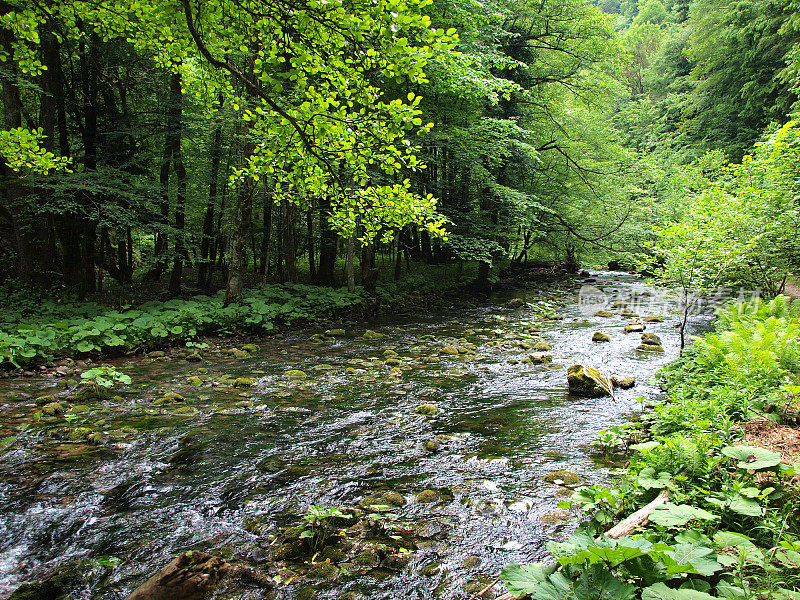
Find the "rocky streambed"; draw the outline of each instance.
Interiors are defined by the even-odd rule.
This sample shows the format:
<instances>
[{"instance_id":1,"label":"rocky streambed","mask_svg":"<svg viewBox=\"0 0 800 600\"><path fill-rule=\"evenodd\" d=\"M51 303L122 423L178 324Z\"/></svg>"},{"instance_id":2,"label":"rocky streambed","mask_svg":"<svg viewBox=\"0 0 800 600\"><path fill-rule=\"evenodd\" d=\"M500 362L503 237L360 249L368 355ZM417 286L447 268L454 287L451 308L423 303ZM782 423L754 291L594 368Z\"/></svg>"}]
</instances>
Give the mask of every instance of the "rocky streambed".
<instances>
[{"instance_id":1,"label":"rocky streambed","mask_svg":"<svg viewBox=\"0 0 800 600\"><path fill-rule=\"evenodd\" d=\"M318 332L267 338L235 348L193 347L181 353L161 353L114 363L133 380L101 396L79 389L72 367L62 368L61 376L0 381L0 598L35 598L51 592L78 599L122 599L175 556L187 550L219 556L238 568L213 592L217 598L467 598L490 582L507 562L543 559L546 541L569 533L575 518L556 506L575 486L606 481L609 471L594 459L591 444L602 429L624 423L655 390L648 382L657 369L677 355L676 315L633 275L596 273L590 278L525 290L479 305L387 320L369 329L353 323L327 323ZM615 397L584 398L568 394L567 367L579 363L616 377Z\"/></svg>"}]
</instances>

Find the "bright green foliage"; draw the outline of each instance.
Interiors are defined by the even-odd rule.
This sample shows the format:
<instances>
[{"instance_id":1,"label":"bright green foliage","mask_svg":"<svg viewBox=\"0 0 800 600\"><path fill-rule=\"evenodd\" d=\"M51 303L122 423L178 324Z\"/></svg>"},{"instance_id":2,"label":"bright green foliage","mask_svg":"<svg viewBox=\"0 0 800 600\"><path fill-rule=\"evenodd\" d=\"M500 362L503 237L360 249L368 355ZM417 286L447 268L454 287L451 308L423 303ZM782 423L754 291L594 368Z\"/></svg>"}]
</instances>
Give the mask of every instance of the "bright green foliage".
<instances>
[{"instance_id":1,"label":"bright green foliage","mask_svg":"<svg viewBox=\"0 0 800 600\"><path fill-rule=\"evenodd\" d=\"M117 382L128 386L131 382L131 378L114 367L106 365L103 365L98 367L94 367L81 373L81 379L91 382L104 388L110 388Z\"/></svg>"},{"instance_id":2,"label":"bright green foliage","mask_svg":"<svg viewBox=\"0 0 800 600\"><path fill-rule=\"evenodd\" d=\"M43 132L41 128L33 131L20 127L9 130L0 131L0 153L4 158L9 167L18 172L29 173L35 173L46 175L52 171L67 170L71 160L67 157L57 157L51 152L44 149L41 145Z\"/></svg>"},{"instance_id":3,"label":"bright green foliage","mask_svg":"<svg viewBox=\"0 0 800 600\"><path fill-rule=\"evenodd\" d=\"M769 404L782 403L780 395L785 377L800 378L800 347L792 347L793 368L784 370L773 363L751 371L749 376L738 377L726 364L745 368L739 358L741 347L719 345L719 360L708 361L702 344L716 345L732 325L755 330L777 320L796 322L800 304L790 305L783 297L769 303L727 307L719 322L720 332L699 342L663 374L669 387L667 399L642 418L654 439L630 447L635 451L623 475L613 487L594 486L578 489L562 508L583 507L590 519L566 542L547 545L557 565L510 565L501 576L512 593L530 593L534 600L556 598L604 598L605 590L613 590L611 597L671 600L789 598L800 589L800 558L797 536L800 499L792 482L796 469L782 462L779 453L739 443L739 422L763 413ZM609 539L602 535L613 522L648 503L662 490L669 491L669 501L650 513L649 523L633 536Z\"/></svg>"}]
</instances>

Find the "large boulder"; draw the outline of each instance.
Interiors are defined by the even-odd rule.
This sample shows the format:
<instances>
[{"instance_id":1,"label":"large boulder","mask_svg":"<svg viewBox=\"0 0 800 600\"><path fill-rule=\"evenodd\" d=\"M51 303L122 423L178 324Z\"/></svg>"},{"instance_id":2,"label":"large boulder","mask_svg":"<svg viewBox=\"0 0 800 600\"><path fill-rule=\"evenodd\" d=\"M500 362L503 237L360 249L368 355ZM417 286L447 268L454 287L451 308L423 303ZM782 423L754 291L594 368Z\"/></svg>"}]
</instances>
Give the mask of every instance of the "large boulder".
<instances>
[{"instance_id":1,"label":"large boulder","mask_svg":"<svg viewBox=\"0 0 800 600\"><path fill-rule=\"evenodd\" d=\"M612 384L610 380L598 370L593 367L576 364L569 367L567 373L569 392L572 395L582 397L599 397L611 395Z\"/></svg>"}]
</instances>

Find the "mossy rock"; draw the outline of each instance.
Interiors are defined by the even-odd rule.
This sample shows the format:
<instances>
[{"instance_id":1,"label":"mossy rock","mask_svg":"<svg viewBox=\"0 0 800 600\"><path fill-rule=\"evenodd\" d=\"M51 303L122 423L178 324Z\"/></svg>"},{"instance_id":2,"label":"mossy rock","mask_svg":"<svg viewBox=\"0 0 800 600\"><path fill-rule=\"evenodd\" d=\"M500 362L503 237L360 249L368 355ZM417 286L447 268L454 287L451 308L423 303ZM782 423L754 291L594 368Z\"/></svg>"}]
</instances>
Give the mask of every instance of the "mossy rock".
<instances>
[{"instance_id":1,"label":"mossy rock","mask_svg":"<svg viewBox=\"0 0 800 600\"><path fill-rule=\"evenodd\" d=\"M651 315L643 318L643 321L647 323L659 323L663 322L663 318L657 315Z\"/></svg>"},{"instance_id":2,"label":"mossy rock","mask_svg":"<svg viewBox=\"0 0 800 600\"><path fill-rule=\"evenodd\" d=\"M368 340L378 340L386 338L386 334L380 333L372 330L368 330L362 335L363 339Z\"/></svg>"},{"instance_id":3,"label":"mossy rock","mask_svg":"<svg viewBox=\"0 0 800 600\"><path fill-rule=\"evenodd\" d=\"M552 354L547 353L543 352L537 352L530 355L529 358L533 364L543 364L552 362L553 358Z\"/></svg>"},{"instance_id":4,"label":"mossy rock","mask_svg":"<svg viewBox=\"0 0 800 600\"><path fill-rule=\"evenodd\" d=\"M347 558L346 553L332 545L329 545L324 547L320 553L320 557L324 560L330 561L332 563L337 563L344 562Z\"/></svg>"},{"instance_id":5,"label":"mossy rock","mask_svg":"<svg viewBox=\"0 0 800 600\"><path fill-rule=\"evenodd\" d=\"M53 416L65 413L65 409L63 405L57 402L51 402L42 407L42 414L45 416Z\"/></svg>"},{"instance_id":6,"label":"mossy rock","mask_svg":"<svg viewBox=\"0 0 800 600\"><path fill-rule=\"evenodd\" d=\"M420 570L420 574L424 576L429 577L436 575L440 570L441 566L441 562L434 562L427 565Z\"/></svg>"},{"instance_id":7,"label":"mossy rock","mask_svg":"<svg viewBox=\"0 0 800 600\"><path fill-rule=\"evenodd\" d=\"M382 494L380 500L382 504L394 507L400 507L405 505L405 499L402 494L394 491L387 491Z\"/></svg>"},{"instance_id":8,"label":"mossy rock","mask_svg":"<svg viewBox=\"0 0 800 600\"><path fill-rule=\"evenodd\" d=\"M67 439L71 441L85 441L92 432L90 428L84 427L77 427L77 428L70 430L67 435Z\"/></svg>"},{"instance_id":9,"label":"mossy rock","mask_svg":"<svg viewBox=\"0 0 800 600\"><path fill-rule=\"evenodd\" d=\"M298 540L292 540L277 547L273 553L272 557L274 561L280 561L298 559L302 557L304 553L303 544Z\"/></svg>"},{"instance_id":10,"label":"mossy rock","mask_svg":"<svg viewBox=\"0 0 800 600\"><path fill-rule=\"evenodd\" d=\"M194 386L202 386L205 382L203 378L199 376L195 375L196 376L191 376L186 379L187 383Z\"/></svg>"},{"instance_id":11,"label":"mossy rock","mask_svg":"<svg viewBox=\"0 0 800 600\"><path fill-rule=\"evenodd\" d=\"M178 416L192 416L197 415L199 411L195 408L190 406L180 406L171 413Z\"/></svg>"},{"instance_id":12,"label":"mossy rock","mask_svg":"<svg viewBox=\"0 0 800 600\"><path fill-rule=\"evenodd\" d=\"M332 581L338 577L340 572L338 568L329 562L321 562L312 564L306 574L310 578L319 580Z\"/></svg>"},{"instance_id":13,"label":"mossy rock","mask_svg":"<svg viewBox=\"0 0 800 600\"><path fill-rule=\"evenodd\" d=\"M347 367L345 370L345 374L349 375L353 375L357 374L357 370L353 367Z\"/></svg>"},{"instance_id":14,"label":"mossy rock","mask_svg":"<svg viewBox=\"0 0 800 600\"><path fill-rule=\"evenodd\" d=\"M150 358L155 358L153 359L163 358L166 356L164 351L157 350L155 351L151 351L146 355Z\"/></svg>"},{"instance_id":15,"label":"mossy rock","mask_svg":"<svg viewBox=\"0 0 800 600\"><path fill-rule=\"evenodd\" d=\"M575 396L595 398L609 395L609 392L594 379L587 374L587 370L592 368L577 364L569 367L567 373L569 393Z\"/></svg>"},{"instance_id":16,"label":"mossy rock","mask_svg":"<svg viewBox=\"0 0 800 600\"><path fill-rule=\"evenodd\" d=\"M581 477L573 472L565 469L566 470L560 470L547 474L542 478L545 482L552 483L559 485L569 486L576 485L581 482Z\"/></svg>"},{"instance_id":17,"label":"mossy rock","mask_svg":"<svg viewBox=\"0 0 800 600\"><path fill-rule=\"evenodd\" d=\"M70 588L78 586L84 582L84 573L91 572L91 566L88 561L78 560L58 567L43 580L22 584L9 596L8 600L70 600L74 597L70 593Z\"/></svg>"},{"instance_id":18,"label":"mossy rock","mask_svg":"<svg viewBox=\"0 0 800 600\"><path fill-rule=\"evenodd\" d=\"M415 501L419 504L436 503L440 498L438 492L431 489L427 489L417 494Z\"/></svg>"},{"instance_id":19,"label":"mossy rock","mask_svg":"<svg viewBox=\"0 0 800 600\"><path fill-rule=\"evenodd\" d=\"M611 342L611 337L607 334L601 331L596 331L592 337L592 342Z\"/></svg>"},{"instance_id":20,"label":"mossy rock","mask_svg":"<svg viewBox=\"0 0 800 600\"><path fill-rule=\"evenodd\" d=\"M395 367L400 365L401 361L397 358L391 357L386 360L385 363L387 366L391 366Z\"/></svg>"},{"instance_id":21,"label":"mossy rock","mask_svg":"<svg viewBox=\"0 0 800 600\"><path fill-rule=\"evenodd\" d=\"M44 395L36 398L35 403L38 406L43 406L52 403L56 403L57 399L53 395L47 394L49 395Z\"/></svg>"},{"instance_id":22,"label":"mossy rock","mask_svg":"<svg viewBox=\"0 0 800 600\"><path fill-rule=\"evenodd\" d=\"M615 388L625 389L629 389L635 386L636 382L635 378L632 376L625 376L621 377L613 376L611 379L612 383Z\"/></svg>"},{"instance_id":23,"label":"mossy rock","mask_svg":"<svg viewBox=\"0 0 800 600\"><path fill-rule=\"evenodd\" d=\"M543 341L542 341L535 343L533 346L533 350L536 352L547 352L551 351L551 346L547 343Z\"/></svg>"},{"instance_id":24,"label":"mossy rock","mask_svg":"<svg viewBox=\"0 0 800 600\"><path fill-rule=\"evenodd\" d=\"M433 439L428 439L430 440L425 441L423 445L424 449L429 452L437 452L440 448L440 444L437 440Z\"/></svg>"},{"instance_id":25,"label":"mossy rock","mask_svg":"<svg viewBox=\"0 0 800 600\"><path fill-rule=\"evenodd\" d=\"M187 354L183 359L189 362L201 362L203 359L201 355L197 352Z\"/></svg>"},{"instance_id":26,"label":"mossy rock","mask_svg":"<svg viewBox=\"0 0 800 600\"><path fill-rule=\"evenodd\" d=\"M304 371L296 369L286 371L288 372L284 373L284 377L291 379L304 379L308 376Z\"/></svg>"},{"instance_id":27,"label":"mossy rock","mask_svg":"<svg viewBox=\"0 0 800 600\"><path fill-rule=\"evenodd\" d=\"M71 407L69 411L72 414L85 414L91 411L91 409L88 405L82 404L76 404Z\"/></svg>"},{"instance_id":28,"label":"mossy rock","mask_svg":"<svg viewBox=\"0 0 800 600\"><path fill-rule=\"evenodd\" d=\"M339 337L344 336L346 335L346 331L344 329L340 328L333 328L335 329L330 329L325 331L325 335L330 336Z\"/></svg>"},{"instance_id":29,"label":"mossy rock","mask_svg":"<svg viewBox=\"0 0 800 600\"><path fill-rule=\"evenodd\" d=\"M182 402L185 400L184 397L177 393L172 391L168 391L162 396L153 402L154 405L160 405L176 403Z\"/></svg>"},{"instance_id":30,"label":"mossy rock","mask_svg":"<svg viewBox=\"0 0 800 600\"><path fill-rule=\"evenodd\" d=\"M433 417L437 415L441 410L439 407L433 404L422 404L415 407L412 412L416 414Z\"/></svg>"},{"instance_id":31,"label":"mossy rock","mask_svg":"<svg viewBox=\"0 0 800 600\"><path fill-rule=\"evenodd\" d=\"M391 554L385 557L381 564L381 566L396 572L405 569L409 564L412 558L412 553L404 553L402 554Z\"/></svg>"},{"instance_id":32,"label":"mossy rock","mask_svg":"<svg viewBox=\"0 0 800 600\"><path fill-rule=\"evenodd\" d=\"M612 303L611 308L614 309L626 308L627 306L627 302L619 300Z\"/></svg>"},{"instance_id":33,"label":"mossy rock","mask_svg":"<svg viewBox=\"0 0 800 600\"><path fill-rule=\"evenodd\" d=\"M637 345L636 350L641 352L658 353L664 353L664 349L661 345L647 344L642 344L638 346Z\"/></svg>"},{"instance_id":34,"label":"mossy rock","mask_svg":"<svg viewBox=\"0 0 800 600\"><path fill-rule=\"evenodd\" d=\"M448 345L444 345L446 346L442 347L441 352L448 355L458 355L459 353L458 349L456 346Z\"/></svg>"},{"instance_id":35,"label":"mossy rock","mask_svg":"<svg viewBox=\"0 0 800 600\"><path fill-rule=\"evenodd\" d=\"M313 587L307 586L299 589L295 597L296 600L314 600L317 596L317 590Z\"/></svg>"},{"instance_id":36,"label":"mossy rock","mask_svg":"<svg viewBox=\"0 0 800 600\"><path fill-rule=\"evenodd\" d=\"M624 333L636 333L643 332L646 327L643 323L630 323L624 327Z\"/></svg>"},{"instance_id":37,"label":"mossy rock","mask_svg":"<svg viewBox=\"0 0 800 600\"><path fill-rule=\"evenodd\" d=\"M515 309L524 307L526 304L525 300L521 298L513 298L507 302L506 301L505 307Z\"/></svg>"},{"instance_id":38,"label":"mossy rock","mask_svg":"<svg viewBox=\"0 0 800 600\"><path fill-rule=\"evenodd\" d=\"M251 344L244 344L241 348L242 350L251 354L258 352L260 349L258 345L250 343Z\"/></svg>"},{"instance_id":39,"label":"mossy rock","mask_svg":"<svg viewBox=\"0 0 800 600\"><path fill-rule=\"evenodd\" d=\"M252 387L255 383L255 379L251 377L239 377L234 380L233 385L235 387Z\"/></svg>"},{"instance_id":40,"label":"mossy rock","mask_svg":"<svg viewBox=\"0 0 800 600\"><path fill-rule=\"evenodd\" d=\"M565 318L563 315L555 314L549 314L544 317L547 320L555 321L562 320Z\"/></svg>"},{"instance_id":41,"label":"mossy rock","mask_svg":"<svg viewBox=\"0 0 800 600\"><path fill-rule=\"evenodd\" d=\"M367 548L357 554L353 559L354 564L362 566L377 566L380 562L380 557L374 548Z\"/></svg>"},{"instance_id":42,"label":"mossy rock","mask_svg":"<svg viewBox=\"0 0 800 600\"><path fill-rule=\"evenodd\" d=\"M649 345L654 345L661 346L662 342L660 337L653 333L642 333L641 340L642 344Z\"/></svg>"},{"instance_id":43,"label":"mossy rock","mask_svg":"<svg viewBox=\"0 0 800 600\"><path fill-rule=\"evenodd\" d=\"M388 358L392 357L396 357L399 356L397 352L393 349L389 348L391 349L386 349L383 353L384 357Z\"/></svg>"},{"instance_id":44,"label":"mossy rock","mask_svg":"<svg viewBox=\"0 0 800 600\"><path fill-rule=\"evenodd\" d=\"M241 349L234 348L230 350L230 355L237 359L241 360L250 358L250 353L246 351Z\"/></svg>"},{"instance_id":45,"label":"mossy rock","mask_svg":"<svg viewBox=\"0 0 800 600\"><path fill-rule=\"evenodd\" d=\"M477 567L481 562L481 558L476 555L470 555L465 558L462 562L462 566L467 569L473 569Z\"/></svg>"},{"instance_id":46,"label":"mossy rock","mask_svg":"<svg viewBox=\"0 0 800 600\"><path fill-rule=\"evenodd\" d=\"M111 397L111 393L109 389L99 385L92 381L82 381L79 385L77 390L71 399L87 402L105 400Z\"/></svg>"},{"instance_id":47,"label":"mossy rock","mask_svg":"<svg viewBox=\"0 0 800 600\"><path fill-rule=\"evenodd\" d=\"M639 315L633 311L629 309L625 309L619 314L624 317L631 318L638 317Z\"/></svg>"},{"instance_id":48,"label":"mossy rock","mask_svg":"<svg viewBox=\"0 0 800 600\"><path fill-rule=\"evenodd\" d=\"M95 445L101 445L103 441L103 435L99 432L92 432L86 437L86 441L90 444Z\"/></svg>"},{"instance_id":49,"label":"mossy rock","mask_svg":"<svg viewBox=\"0 0 800 600\"><path fill-rule=\"evenodd\" d=\"M595 318L596 317L605 318L609 318L613 316L613 315L614 314L607 310L600 310L594 313Z\"/></svg>"}]
</instances>

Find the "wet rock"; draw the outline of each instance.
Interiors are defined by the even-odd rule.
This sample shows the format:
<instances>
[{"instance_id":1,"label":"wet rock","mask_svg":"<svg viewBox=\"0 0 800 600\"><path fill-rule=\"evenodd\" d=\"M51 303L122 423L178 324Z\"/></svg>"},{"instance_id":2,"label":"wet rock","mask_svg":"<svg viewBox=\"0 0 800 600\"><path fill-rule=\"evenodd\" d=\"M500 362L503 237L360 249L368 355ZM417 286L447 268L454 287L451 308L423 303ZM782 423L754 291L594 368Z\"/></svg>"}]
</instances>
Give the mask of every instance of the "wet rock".
<instances>
[{"instance_id":1,"label":"wet rock","mask_svg":"<svg viewBox=\"0 0 800 600\"><path fill-rule=\"evenodd\" d=\"M196 386L202 386L204 383L204 379L199 376L191 376L186 379L188 384Z\"/></svg>"},{"instance_id":2,"label":"wet rock","mask_svg":"<svg viewBox=\"0 0 800 600\"><path fill-rule=\"evenodd\" d=\"M300 540L291 540L277 547L273 553L272 557L274 561L279 561L297 559L301 558L304 554L303 545Z\"/></svg>"},{"instance_id":3,"label":"wet rock","mask_svg":"<svg viewBox=\"0 0 800 600\"><path fill-rule=\"evenodd\" d=\"M377 566L380 562L380 557L378 553L375 549L370 547L365 549L357 554L353 559L353 563L362 566Z\"/></svg>"},{"instance_id":4,"label":"wet rock","mask_svg":"<svg viewBox=\"0 0 800 600\"><path fill-rule=\"evenodd\" d=\"M317 596L317 590L313 587L307 586L299 589L296 595L296 600L314 600Z\"/></svg>"},{"instance_id":5,"label":"wet rock","mask_svg":"<svg viewBox=\"0 0 800 600\"><path fill-rule=\"evenodd\" d=\"M320 557L324 560L328 560L332 563L336 563L343 562L347 559L346 553L339 549L334 546L329 545L324 547L320 553Z\"/></svg>"},{"instance_id":6,"label":"wet rock","mask_svg":"<svg viewBox=\"0 0 800 600\"><path fill-rule=\"evenodd\" d=\"M406 568L410 562L412 557L412 553L406 553L402 554L390 554L381 562L381 566L394 571L400 571Z\"/></svg>"},{"instance_id":7,"label":"wet rock","mask_svg":"<svg viewBox=\"0 0 800 600\"><path fill-rule=\"evenodd\" d=\"M339 568L328 562L320 562L311 565L307 573L307 576L313 579L332 581L338 577L339 573Z\"/></svg>"},{"instance_id":8,"label":"wet rock","mask_svg":"<svg viewBox=\"0 0 800 600\"><path fill-rule=\"evenodd\" d=\"M655 315L650 315L652 316L648 316L644 317L643 321L647 323L659 323L663 322L663 321L662 317Z\"/></svg>"},{"instance_id":9,"label":"wet rock","mask_svg":"<svg viewBox=\"0 0 800 600\"><path fill-rule=\"evenodd\" d=\"M90 412L91 408L89 406L81 404L77 404L72 406L69 411L72 414L84 414Z\"/></svg>"},{"instance_id":10,"label":"wet rock","mask_svg":"<svg viewBox=\"0 0 800 600\"><path fill-rule=\"evenodd\" d=\"M330 329L325 331L325 335L329 336L340 337L345 336L346 334L345 330L341 328L337 328L333 329Z\"/></svg>"},{"instance_id":11,"label":"wet rock","mask_svg":"<svg viewBox=\"0 0 800 600\"><path fill-rule=\"evenodd\" d=\"M349 375L353 375L357 374L357 370L353 367L347 367L345 370L345 374Z\"/></svg>"},{"instance_id":12,"label":"wet rock","mask_svg":"<svg viewBox=\"0 0 800 600\"><path fill-rule=\"evenodd\" d=\"M386 334L381 333L371 330L366 330L362 337L366 340L378 340L386 338Z\"/></svg>"},{"instance_id":13,"label":"wet rock","mask_svg":"<svg viewBox=\"0 0 800 600\"><path fill-rule=\"evenodd\" d=\"M642 344L638 346L637 345L636 350L642 352L659 353L663 353L664 349L661 345L647 344Z\"/></svg>"},{"instance_id":14,"label":"wet rock","mask_svg":"<svg viewBox=\"0 0 800 600\"><path fill-rule=\"evenodd\" d=\"M653 345L660 346L662 343L660 337L653 333L642 333L641 339L643 344L648 345Z\"/></svg>"},{"instance_id":15,"label":"wet rock","mask_svg":"<svg viewBox=\"0 0 800 600\"><path fill-rule=\"evenodd\" d=\"M440 448L440 444L437 440L433 439L428 439L430 440L425 441L423 446L426 451L431 452L437 452Z\"/></svg>"},{"instance_id":16,"label":"wet rock","mask_svg":"<svg viewBox=\"0 0 800 600\"><path fill-rule=\"evenodd\" d=\"M473 569L478 566L481 562L481 557L475 555L471 555L464 558L462 562L462 566L467 569Z\"/></svg>"},{"instance_id":17,"label":"wet rock","mask_svg":"<svg viewBox=\"0 0 800 600\"><path fill-rule=\"evenodd\" d=\"M165 356L165 352L163 351L158 350L156 351L151 351L146 355L150 358L164 358Z\"/></svg>"},{"instance_id":18,"label":"wet rock","mask_svg":"<svg viewBox=\"0 0 800 600\"><path fill-rule=\"evenodd\" d=\"M284 376L289 379L304 379L308 376L304 371L296 369L285 372Z\"/></svg>"},{"instance_id":19,"label":"wet rock","mask_svg":"<svg viewBox=\"0 0 800 600\"><path fill-rule=\"evenodd\" d=\"M393 349L389 348L390 349L386 349L383 353L384 357L390 358L391 357L395 357L399 356L397 352Z\"/></svg>"},{"instance_id":20,"label":"wet rock","mask_svg":"<svg viewBox=\"0 0 800 600\"><path fill-rule=\"evenodd\" d=\"M251 344L244 344L241 349L246 352L250 353L250 354L258 352L260 349L258 345L250 343Z\"/></svg>"},{"instance_id":21,"label":"wet rock","mask_svg":"<svg viewBox=\"0 0 800 600\"><path fill-rule=\"evenodd\" d=\"M533 364L541 364L548 363L552 362L553 358L552 354L541 352L530 354L529 358Z\"/></svg>"},{"instance_id":22,"label":"wet rock","mask_svg":"<svg viewBox=\"0 0 800 600\"><path fill-rule=\"evenodd\" d=\"M600 310L594 313L595 318L596 317L605 318L609 318L613 316L613 315L610 311L606 310Z\"/></svg>"},{"instance_id":23,"label":"wet rock","mask_svg":"<svg viewBox=\"0 0 800 600\"><path fill-rule=\"evenodd\" d=\"M558 485L570 486L579 484L581 481L581 477L573 472L565 469L553 472L546 475L542 478L545 482L552 483Z\"/></svg>"},{"instance_id":24,"label":"wet rock","mask_svg":"<svg viewBox=\"0 0 800 600\"><path fill-rule=\"evenodd\" d=\"M380 499L381 503L389 506L398 507L405 505L405 499L400 493L392 491L387 491L382 495Z\"/></svg>"},{"instance_id":25,"label":"wet rock","mask_svg":"<svg viewBox=\"0 0 800 600\"><path fill-rule=\"evenodd\" d=\"M229 354L235 358L239 360L250 358L250 354L244 350L234 348L230 350Z\"/></svg>"},{"instance_id":26,"label":"wet rock","mask_svg":"<svg viewBox=\"0 0 800 600\"><path fill-rule=\"evenodd\" d=\"M622 317L630 318L634 318L639 316L638 314L631 310L626 308L620 313Z\"/></svg>"},{"instance_id":27,"label":"wet rock","mask_svg":"<svg viewBox=\"0 0 800 600\"><path fill-rule=\"evenodd\" d=\"M239 377L234 380L233 387L252 387L255 383L255 379L251 377Z\"/></svg>"},{"instance_id":28,"label":"wet rock","mask_svg":"<svg viewBox=\"0 0 800 600\"><path fill-rule=\"evenodd\" d=\"M61 414L65 412L64 406L57 402L51 402L42 407L42 414L46 416L53 416Z\"/></svg>"},{"instance_id":29,"label":"wet rock","mask_svg":"<svg viewBox=\"0 0 800 600\"><path fill-rule=\"evenodd\" d=\"M106 399L111 396L110 390L92 381L82 381L79 385L77 390L72 397L75 400L86 402L101 401Z\"/></svg>"},{"instance_id":30,"label":"wet rock","mask_svg":"<svg viewBox=\"0 0 800 600\"><path fill-rule=\"evenodd\" d=\"M543 341L542 341L535 343L533 346L533 350L537 352L547 352L551 351L551 346L547 343Z\"/></svg>"},{"instance_id":31,"label":"wet rock","mask_svg":"<svg viewBox=\"0 0 800 600\"><path fill-rule=\"evenodd\" d=\"M600 331L596 331L592 337L592 342L611 342L611 337L607 334Z\"/></svg>"},{"instance_id":32,"label":"wet rock","mask_svg":"<svg viewBox=\"0 0 800 600\"><path fill-rule=\"evenodd\" d=\"M77 428L70 430L67 435L67 439L71 441L82 441L86 439L92 432L89 428L85 427L77 427Z\"/></svg>"},{"instance_id":33,"label":"wet rock","mask_svg":"<svg viewBox=\"0 0 800 600\"><path fill-rule=\"evenodd\" d=\"M385 364L388 366L399 366L402 362L398 359L393 357L386 359Z\"/></svg>"},{"instance_id":34,"label":"wet rock","mask_svg":"<svg viewBox=\"0 0 800 600\"><path fill-rule=\"evenodd\" d=\"M184 401L184 397L174 392L170 391L167 392L161 397L155 400L152 404L157 406L182 402Z\"/></svg>"},{"instance_id":35,"label":"wet rock","mask_svg":"<svg viewBox=\"0 0 800 600\"><path fill-rule=\"evenodd\" d=\"M202 357L198 352L195 352L188 354L185 356L185 360L189 362L200 362L204 359Z\"/></svg>"},{"instance_id":36,"label":"wet rock","mask_svg":"<svg viewBox=\"0 0 800 600\"><path fill-rule=\"evenodd\" d=\"M550 525L554 525L567 520L571 518L572 514L566 511L562 511L560 512L552 512L543 514L539 518L540 522Z\"/></svg>"},{"instance_id":37,"label":"wet rock","mask_svg":"<svg viewBox=\"0 0 800 600\"><path fill-rule=\"evenodd\" d=\"M563 320L565 317L563 315L555 314L548 314L543 317L547 320L553 320L551 321Z\"/></svg>"},{"instance_id":38,"label":"wet rock","mask_svg":"<svg viewBox=\"0 0 800 600\"><path fill-rule=\"evenodd\" d=\"M635 378L632 376L626 376L620 377L616 376L612 376L611 381L614 388L629 389L635 386L636 382Z\"/></svg>"},{"instance_id":39,"label":"wet rock","mask_svg":"<svg viewBox=\"0 0 800 600\"><path fill-rule=\"evenodd\" d=\"M426 489L419 493L416 497L416 501L418 504L433 503L439 501L439 494L434 490L430 489Z\"/></svg>"},{"instance_id":40,"label":"wet rock","mask_svg":"<svg viewBox=\"0 0 800 600\"><path fill-rule=\"evenodd\" d=\"M54 395L44 395L37 398L36 397L35 404L41 406L58 402Z\"/></svg>"},{"instance_id":41,"label":"wet rock","mask_svg":"<svg viewBox=\"0 0 800 600\"><path fill-rule=\"evenodd\" d=\"M434 562L425 566L420 570L420 574L424 576L429 577L436 575L440 570L441 566L441 562Z\"/></svg>"},{"instance_id":42,"label":"wet rock","mask_svg":"<svg viewBox=\"0 0 800 600\"><path fill-rule=\"evenodd\" d=\"M84 574L90 570L90 566L87 561L79 560L62 565L50 573L45 579L21 585L10 595L9 600L68 600L73 597L69 592L71 588L78 586L84 581Z\"/></svg>"},{"instance_id":43,"label":"wet rock","mask_svg":"<svg viewBox=\"0 0 800 600\"><path fill-rule=\"evenodd\" d=\"M457 355L459 354L458 349L457 347L450 345L445 345L441 350L444 354L453 355Z\"/></svg>"},{"instance_id":44,"label":"wet rock","mask_svg":"<svg viewBox=\"0 0 800 600\"><path fill-rule=\"evenodd\" d=\"M623 309L627 307L627 302L620 300L613 302L611 306L612 309L618 309L622 308Z\"/></svg>"},{"instance_id":45,"label":"wet rock","mask_svg":"<svg viewBox=\"0 0 800 600\"><path fill-rule=\"evenodd\" d=\"M437 415L441 410L439 407L433 404L422 404L415 407L412 412L416 414L433 417Z\"/></svg>"},{"instance_id":46,"label":"wet rock","mask_svg":"<svg viewBox=\"0 0 800 600\"><path fill-rule=\"evenodd\" d=\"M86 438L87 442L92 445L101 445L103 441L103 435L99 432L91 432Z\"/></svg>"},{"instance_id":47,"label":"wet rock","mask_svg":"<svg viewBox=\"0 0 800 600\"><path fill-rule=\"evenodd\" d=\"M514 298L506 302L505 306L512 309L521 308L526 306L526 301L521 298Z\"/></svg>"},{"instance_id":48,"label":"wet rock","mask_svg":"<svg viewBox=\"0 0 800 600\"><path fill-rule=\"evenodd\" d=\"M586 397L599 397L609 395L609 392L594 379L587 374L587 370L596 375L600 373L591 367L587 367L577 364L569 367L567 374L569 393L575 396Z\"/></svg>"},{"instance_id":49,"label":"wet rock","mask_svg":"<svg viewBox=\"0 0 800 600\"><path fill-rule=\"evenodd\" d=\"M172 413L177 416L192 416L197 415L199 411L195 408L190 406L182 406L175 409Z\"/></svg>"},{"instance_id":50,"label":"wet rock","mask_svg":"<svg viewBox=\"0 0 800 600\"><path fill-rule=\"evenodd\" d=\"M638 322L628 324L624 328L624 333L635 333L642 332L646 329L645 324Z\"/></svg>"}]
</instances>

